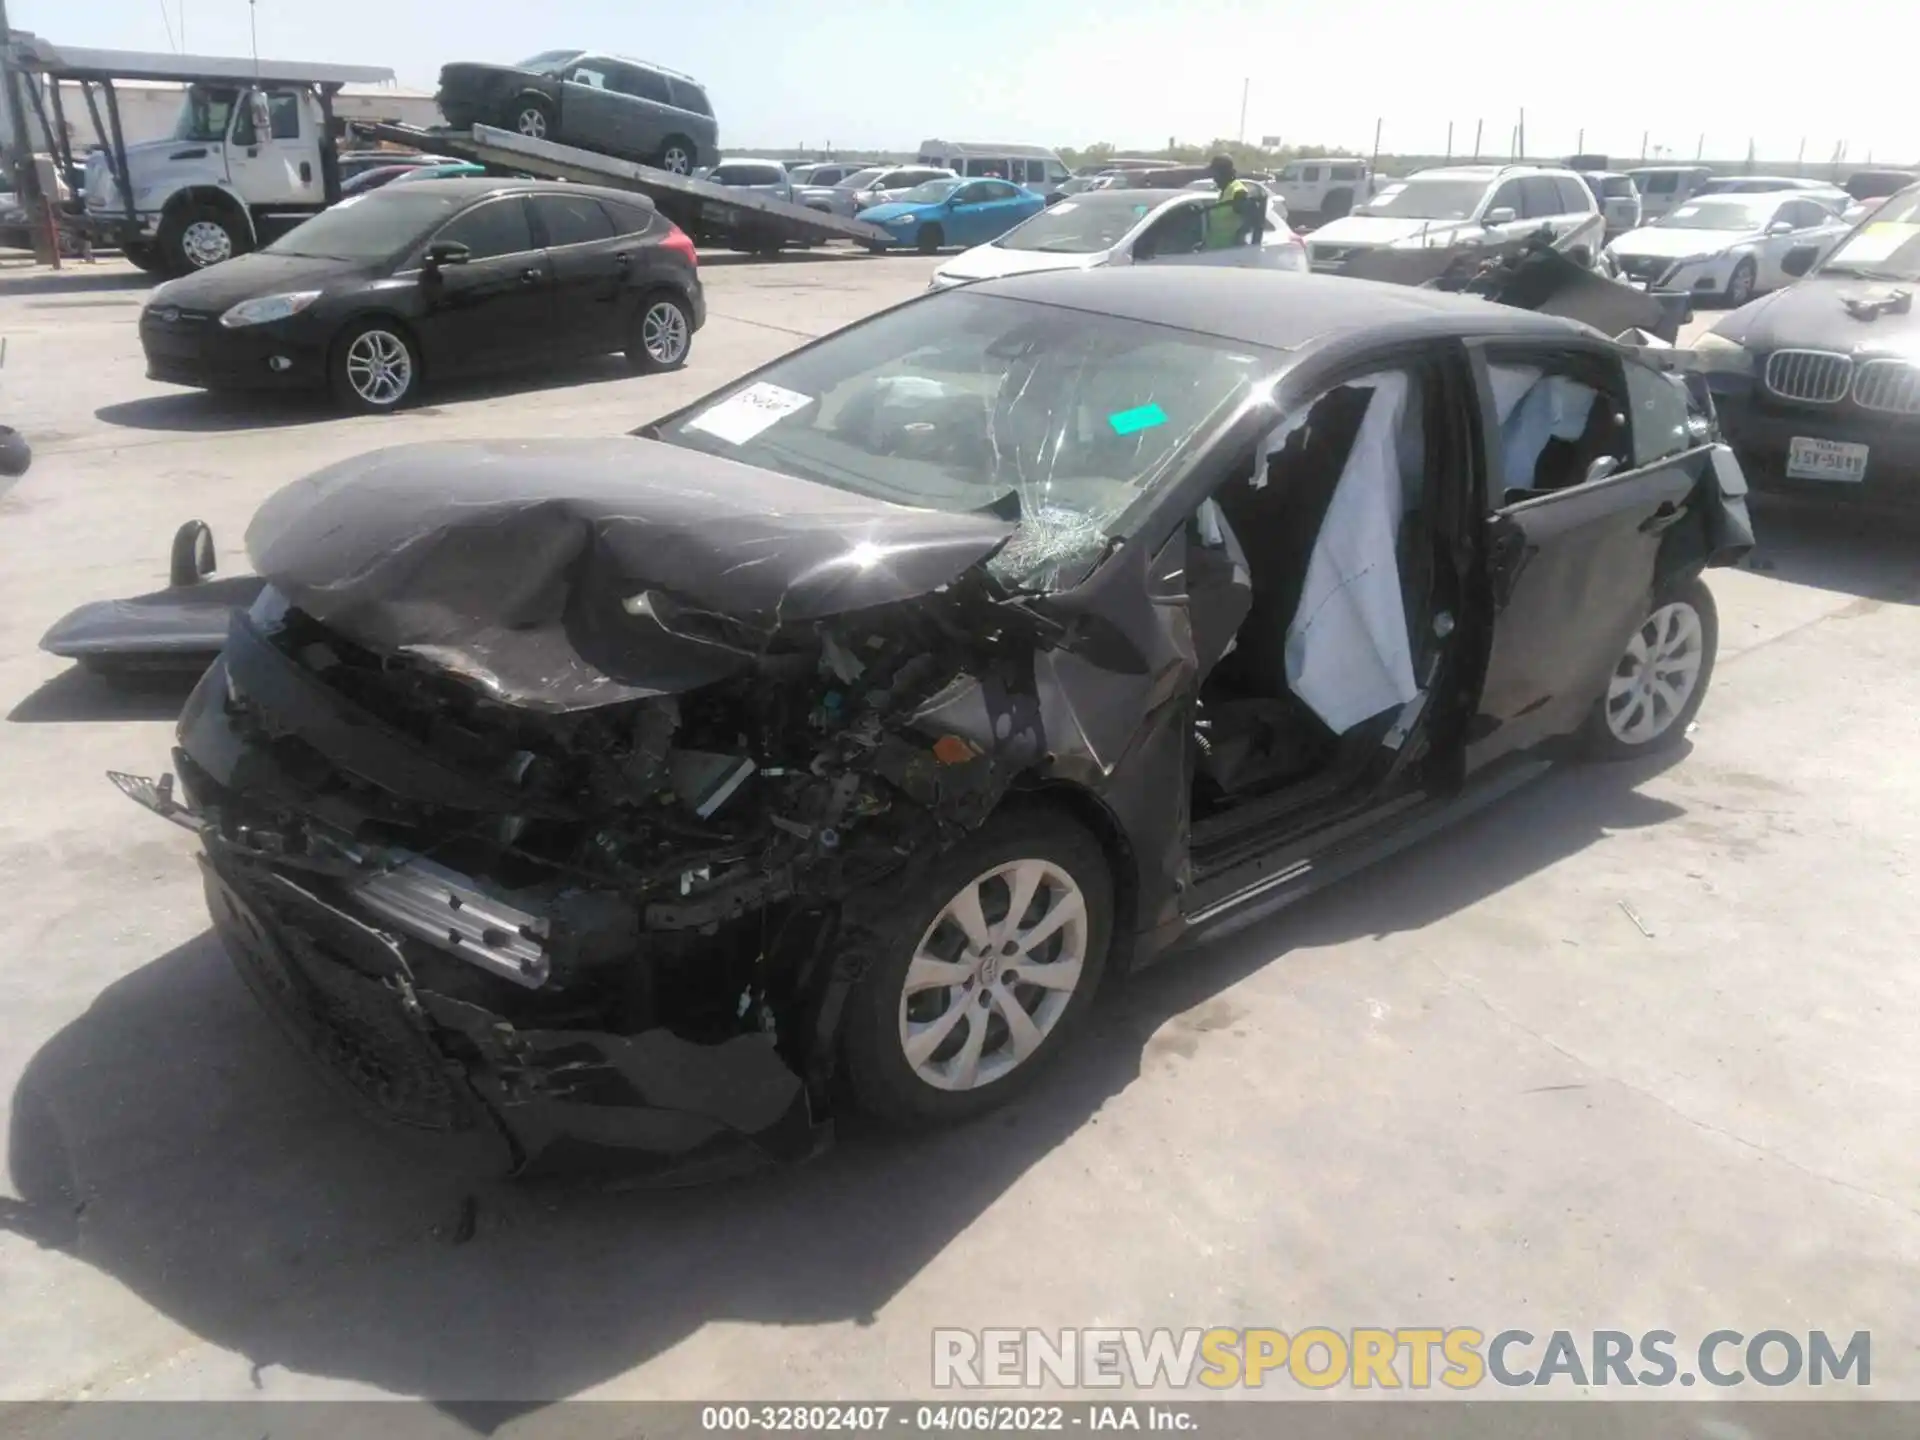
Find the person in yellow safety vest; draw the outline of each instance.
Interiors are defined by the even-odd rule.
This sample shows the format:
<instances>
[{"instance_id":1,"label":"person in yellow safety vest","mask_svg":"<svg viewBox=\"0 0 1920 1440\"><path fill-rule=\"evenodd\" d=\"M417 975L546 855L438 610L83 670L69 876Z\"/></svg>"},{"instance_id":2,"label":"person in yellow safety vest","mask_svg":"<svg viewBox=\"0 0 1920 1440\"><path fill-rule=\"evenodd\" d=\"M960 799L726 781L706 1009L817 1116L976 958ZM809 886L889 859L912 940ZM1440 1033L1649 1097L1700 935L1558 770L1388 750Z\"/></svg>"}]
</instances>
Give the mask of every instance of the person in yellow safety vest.
<instances>
[{"instance_id":1,"label":"person in yellow safety vest","mask_svg":"<svg viewBox=\"0 0 1920 1440\"><path fill-rule=\"evenodd\" d=\"M1207 249L1220 249L1239 243L1248 228L1246 212L1254 195L1246 183L1238 178L1234 162L1226 154L1216 154L1209 162L1208 171L1218 188L1221 203L1208 211Z\"/></svg>"}]
</instances>

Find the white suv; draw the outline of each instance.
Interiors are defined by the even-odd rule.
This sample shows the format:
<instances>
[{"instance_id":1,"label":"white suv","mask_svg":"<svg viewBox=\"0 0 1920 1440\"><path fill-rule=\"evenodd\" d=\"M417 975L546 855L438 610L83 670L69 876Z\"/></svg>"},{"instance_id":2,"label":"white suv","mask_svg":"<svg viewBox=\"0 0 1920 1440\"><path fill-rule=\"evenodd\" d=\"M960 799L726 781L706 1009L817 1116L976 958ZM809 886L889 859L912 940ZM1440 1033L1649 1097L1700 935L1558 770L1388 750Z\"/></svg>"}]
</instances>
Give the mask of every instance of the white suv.
<instances>
[{"instance_id":1,"label":"white suv","mask_svg":"<svg viewBox=\"0 0 1920 1440\"><path fill-rule=\"evenodd\" d=\"M1543 229L1552 230L1556 247L1584 266L1592 266L1603 249L1605 223L1590 189L1576 173L1563 168L1516 165L1462 165L1422 171L1410 177L1401 187L1312 233L1309 244L1310 265L1315 272L1359 274L1414 282L1440 274L1459 256L1480 253L1491 255L1519 243Z\"/></svg>"},{"instance_id":2,"label":"white suv","mask_svg":"<svg viewBox=\"0 0 1920 1440\"><path fill-rule=\"evenodd\" d=\"M1373 191L1374 180L1368 162L1345 157L1328 157L1289 163L1280 172L1271 190L1285 202L1290 218L1331 221L1344 217L1368 201Z\"/></svg>"}]
</instances>

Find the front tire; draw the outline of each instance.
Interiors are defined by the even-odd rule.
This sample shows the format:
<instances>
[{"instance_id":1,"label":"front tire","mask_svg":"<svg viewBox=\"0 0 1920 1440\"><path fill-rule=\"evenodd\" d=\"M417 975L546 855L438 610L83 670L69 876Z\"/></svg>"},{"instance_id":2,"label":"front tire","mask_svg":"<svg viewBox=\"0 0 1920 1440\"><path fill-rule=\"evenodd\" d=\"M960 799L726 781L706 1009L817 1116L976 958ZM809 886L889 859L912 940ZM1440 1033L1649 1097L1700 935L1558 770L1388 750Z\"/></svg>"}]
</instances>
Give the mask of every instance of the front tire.
<instances>
[{"instance_id":1,"label":"front tire","mask_svg":"<svg viewBox=\"0 0 1920 1440\"><path fill-rule=\"evenodd\" d=\"M1703 580L1696 578L1658 597L1622 653L1588 722L1584 745L1589 758L1606 761L1634 759L1668 750L1681 742L1706 697L1717 653L1718 627L1716 603Z\"/></svg>"},{"instance_id":2,"label":"front tire","mask_svg":"<svg viewBox=\"0 0 1920 1440\"><path fill-rule=\"evenodd\" d=\"M654 163L657 168L679 175L689 175L693 169L696 151L693 143L684 136L669 136L656 155Z\"/></svg>"},{"instance_id":3,"label":"front tire","mask_svg":"<svg viewBox=\"0 0 1920 1440\"><path fill-rule=\"evenodd\" d=\"M544 140L552 138L553 122L552 108L549 102L539 96L525 96L515 102L511 108L508 127L524 137Z\"/></svg>"},{"instance_id":4,"label":"front tire","mask_svg":"<svg viewBox=\"0 0 1920 1440\"><path fill-rule=\"evenodd\" d=\"M329 368L330 387L338 405L354 414L383 414L399 410L416 398L421 386L421 364L416 341L400 323L381 317L356 321L340 334L332 349Z\"/></svg>"},{"instance_id":5,"label":"front tire","mask_svg":"<svg viewBox=\"0 0 1920 1440\"><path fill-rule=\"evenodd\" d=\"M1751 258L1743 258L1737 264L1729 280L1724 299L1727 309L1737 309L1745 305L1754 297L1756 286L1756 268Z\"/></svg>"},{"instance_id":6,"label":"front tire","mask_svg":"<svg viewBox=\"0 0 1920 1440\"><path fill-rule=\"evenodd\" d=\"M937 223L922 226L918 233L917 246L920 255L931 255L936 254L945 242L944 232Z\"/></svg>"},{"instance_id":7,"label":"front tire","mask_svg":"<svg viewBox=\"0 0 1920 1440\"><path fill-rule=\"evenodd\" d=\"M680 298L664 293L655 293L646 298L635 321L633 334L627 353L632 368L639 373L657 373L681 368L690 354L693 330L691 315Z\"/></svg>"},{"instance_id":8,"label":"front tire","mask_svg":"<svg viewBox=\"0 0 1920 1440\"><path fill-rule=\"evenodd\" d=\"M1111 935L1114 884L1105 852L1085 830L1057 812L1023 807L1000 812L974 835L934 861L911 893L898 898L860 938L871 946L870 963L849 999L843 1041L849 1081L859 1107L880 1119L906 1127L929 1128L965 1120L1007 1104L1035 1081L1081 1025L1102 977Z\"/></svg>"},{"instance_id":9,"label":"front tire","mask_svg":"<svg viewBox=\"0 0 1920 1440\"><path fill-rule=\"evenodd\" d=\"M244 253L250 248L250 236L242 223L231 211L206 204L188 204L177 207L163 222L157 240L165 270L176 275L190 274Z\"/></svg>"}]
</instances>

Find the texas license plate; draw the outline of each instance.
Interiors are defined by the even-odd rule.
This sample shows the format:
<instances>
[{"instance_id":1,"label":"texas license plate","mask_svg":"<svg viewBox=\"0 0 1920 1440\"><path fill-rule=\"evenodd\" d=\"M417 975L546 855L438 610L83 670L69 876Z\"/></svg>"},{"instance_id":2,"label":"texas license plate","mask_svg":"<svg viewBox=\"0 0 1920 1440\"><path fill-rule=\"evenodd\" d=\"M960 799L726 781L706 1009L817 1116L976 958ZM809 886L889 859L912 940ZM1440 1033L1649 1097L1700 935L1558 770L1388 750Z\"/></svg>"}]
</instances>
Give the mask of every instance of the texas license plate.
<instances>
[{"instance_id":1,"label":"texas license plate","mask_svg":"<svg viewBox=\"0 0 1920 1440\"><path fill-rule=\"evenodd\" d=\"M1809 437L1793 437L1790 442L1785 474L1792 478L1849 483L1858 483L1864 479L1869 453L1869 446Z\"/></svg>"}]
</instances>

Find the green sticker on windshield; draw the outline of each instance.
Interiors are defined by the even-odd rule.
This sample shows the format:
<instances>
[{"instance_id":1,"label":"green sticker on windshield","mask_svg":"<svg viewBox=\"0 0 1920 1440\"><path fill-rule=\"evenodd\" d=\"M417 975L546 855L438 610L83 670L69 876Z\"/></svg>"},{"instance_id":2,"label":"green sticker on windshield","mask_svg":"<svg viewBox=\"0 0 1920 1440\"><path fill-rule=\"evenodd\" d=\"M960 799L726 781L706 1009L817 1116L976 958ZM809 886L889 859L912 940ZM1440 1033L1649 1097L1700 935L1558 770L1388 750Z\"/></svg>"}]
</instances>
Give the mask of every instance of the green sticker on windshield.
<instances>
[{"instance_id":1,"label":"green sticker on windshield","mask_svg":"<svg viewBox=\"0 0 1920 1440\"><path fill-rule=\"evenodd\" d=\"M1123 436L1167 423L1167 416L1156 403L1109 414L1109 423L1115 434Z\"/></svg>"}]
</instances>

